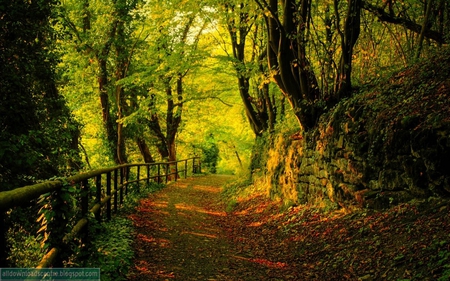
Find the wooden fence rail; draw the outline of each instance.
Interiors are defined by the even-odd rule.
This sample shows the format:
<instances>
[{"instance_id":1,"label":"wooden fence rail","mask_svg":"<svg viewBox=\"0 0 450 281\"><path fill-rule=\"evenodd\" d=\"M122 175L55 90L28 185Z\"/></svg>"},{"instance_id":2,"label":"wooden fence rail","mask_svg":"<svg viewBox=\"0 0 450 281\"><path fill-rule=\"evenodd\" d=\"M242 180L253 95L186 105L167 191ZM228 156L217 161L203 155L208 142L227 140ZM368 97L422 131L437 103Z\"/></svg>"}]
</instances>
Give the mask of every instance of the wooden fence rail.
<instances>
[{"instance_id":1,"label":"wooden fence rail","mask_svg":"<svg viewBox=\"0 0 450 281\"><path fill-rule=\"evenodd\" d=\"M172 179L176 181L181 176L187 177L190 174L201 173L201 165L199 157L193 157L177 161L140 164L126 164L109 168L100 169L77 175L60 180L47 181L42 183L26 186L7 191L0 192L0 267L4 266L8 255L5 247L6 243L4 235L6 231L3 221L7 211L12 208L26 204L42 195L47 193L61 190L61 188L67 185L74 186L80 190L80 206L82 218L76 223L70 232L66 234L61 241L62 245L68 243L76 237L82 232L87 233L88 217L89 213L92 213L98 221L111 219L111 212L117 212L118 208L123 202L124 198L129 192L129 187L131 183L137 183L136 188L139 192L139 182L144 181L148 184L151 180L160 183L167 182ZM37 267L38 268L51 267L62 248L59 247L53 247L46 254ZM93 180L95 184L95 194L90 193L90 180ZM137 179L129 179L133 169L136 169L135 174ZM146 177L141 178L141 172L145 173Z\"/></svg>"}]
</instances>

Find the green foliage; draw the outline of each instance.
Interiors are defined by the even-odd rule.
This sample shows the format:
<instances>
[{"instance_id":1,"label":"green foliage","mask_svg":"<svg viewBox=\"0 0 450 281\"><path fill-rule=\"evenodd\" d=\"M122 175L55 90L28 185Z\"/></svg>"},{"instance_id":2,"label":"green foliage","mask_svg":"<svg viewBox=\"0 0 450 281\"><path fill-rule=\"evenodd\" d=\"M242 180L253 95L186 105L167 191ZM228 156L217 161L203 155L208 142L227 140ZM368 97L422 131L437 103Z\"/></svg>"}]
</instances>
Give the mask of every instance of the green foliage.
<instances>
[{"instance_id":1,"label":"green foliage","mask_svg":"<svg viewBox=\"0 0 450 281\"><path fill-rule=\"evenodd\" d=\"M139 192L132 192L127 195L124 201L124 203L120 209L120 212L122 215L131 213L135 211L134 209L138 204L141 199L146 197L151 193L155 192L165 187L165 184L159 184L155 182L150 182L149 184L144 187L141 186ZM132 191L136 190L136 186L135 184L131 184L129 188Z\"/></svg>"},{"instance_id":2,"label":"green foliage","mask_svg":"<svg viewBox=\"0 0 450 281\"><path fill-rule=\"evenodd\" d=\"M237 207L238 203L236 199L232 199L228 201L225 211L228 213L232 213L235 208Z\"/></svg>"},{"instance_id":3,"label":"green foliage","mask_svg":"<svg viewBox=\"0 0 450 281\"><path fill-rule=\"evenodd\" d=\"M251 180L243 178L240 178L227 184L223 186L222 196L227 203L228 201L227 211L230 212L237 206L237 198L243 193L241 192L245 192L246 188L252 185L252 184Z\"/></svg>"},{"instance_id":4,"label":"green foliage","mask_svg":"<svg viewBox=\"0 0 450 281\"><path fill-rule=\"evenodd\" d=\"M130 192L125 198L124 205L120 208L120 212L109 221L100 223L91 217L89 227L89 234L92 239L88 248L82 250L80 257L86 256L88 258L79 261L79 265L87 267L99 267L101 270L101 280L109 281L110 280L125 280L127 272L132 264L134 253L132 245L133 239L133 226L131 221L125 216L134 211L140 200L148 196L148 194L156 191L164 187L164 185L155 183L150 183L150 185L140 188L140 192ZM131 186L130 189L131 191L136 189Z\"/></svg>"},{"instance_id":5,"label":"green foliage","mask_svg":"<svg viewBox=\"0 0 450 281\"><path fill-rule=\"evenodd\" d=\"M10 253L8 257L8 261L12 267L34 267L39 263L46 252L53 247L57 247L61 248L61 241L65 234L69 232L78 218L77 214L78 210L77 205L76 198L78 191L63 178L53 178L61 180L64 184L61 190L41 195L37 201L37 205L25 208L15 208L8 213L7 222L8 227L7 240ZM67 259L71 254L70 249L63 247L62 252L61 260ZM36 219L36 213L38 214Z\"/></svg>"},{"instance_id":6,"label":"green foliage","mask_svg":"<svg viewBox=\"0 0 450 281\"><path fill-rule=\"evenodd\" d=\"M91 220L90 225L90 232L95 235L92 241L92 247L88 251L91 253L88 259L83 262L83 266L90 267L101 268L101 281L114 280L124 280L132 261L134 255L132 247L133 237L133 231L132 222L122 217L114 217L111 221L98 224L95 220Z\"/></svg>"},{"instance_id":7,"label":"green foliage","mask_svg":"<svg viewBox=\"0 0 450 281\"><path fill-rule=\"evenodd\" d=\"M44 252L41 248L39 241L37 241L35 234L31 233L22 226L15 222L8 230L7 237L7 241L9 248L9 254L7 260L10 266L14 267L23 268L32 268L36 266L41 260L44 255Z\"/></svg>"},{"instance_id":8,"label":"green foliage","mask_svg":"<svg viewBox=\"0 0 450 281\"><path fill-rule=\"evenodd\" d=\"M67 172L68 161L72 161L71 166L77 162L77 151L78 125L73 119L64 101L59 95L56 89L56 77L54 69L58 59L53 39L55 34L51 24L55 18L53 11L56 1L35 1L29 2L11 1L0 6L1 19L0 38L0 91L2 98L0 102L0 124L2 132L0 136L0 166L2 170L0 176L1 190L11 189L30 182L25 177L32 176L38 179L44 179Z\"/></svg>"},{"instance_id":9,"label":"green foliage","mask_svg":"<svg viewBox=\"0 0 450 281\"><path fill-rule=\"evenodd\" d=\"M217 171L217 164L219 160L219 150L218 146L215 141L213 136L211 135L207 140L207 142L201 146L202 154L202 167L206 168L208 172L215 174Z\"/></svg>"},{"instance_id":10,"label":"green foliage","mask_svg":"<svg viewBox=\"0 0 450 281\"><path fill-rule=\"evenodd\" d=\"M64 186L60 190L53 192L44 194L40 196L38 203L41 207L38 212L39 216L36 222L40 223L37 240L40 241L41 247L44 251L47 251L53 247L59 247L65 234L69 233L76 221L78 212L76 196L79 190L70 184L64 179L59 179L64 182ZM71 254L63 249L63 253L67 255ZM65 260L68 256L62 256L61 259Z\"/></svg>"}]
</instances>

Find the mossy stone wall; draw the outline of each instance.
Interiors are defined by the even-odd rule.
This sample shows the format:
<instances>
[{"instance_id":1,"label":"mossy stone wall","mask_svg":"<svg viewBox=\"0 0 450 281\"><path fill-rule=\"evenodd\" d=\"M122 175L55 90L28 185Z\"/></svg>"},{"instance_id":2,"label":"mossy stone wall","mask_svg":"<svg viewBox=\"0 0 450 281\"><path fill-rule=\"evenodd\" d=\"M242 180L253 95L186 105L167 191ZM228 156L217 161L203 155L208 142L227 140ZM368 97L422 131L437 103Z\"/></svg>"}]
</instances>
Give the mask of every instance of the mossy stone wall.
<instances>
[{"instance_id":1,"label":"mossy stone wall","mask_svg":"<svg viewBox=\"0 0 450 281\"><path fill-rule=\"evenodd\" d=\"M264 142L260 142L258 160L263 168L255 176L256 180L266 184L270 195L280 197L295 204L316 204L326 206L356 206L382 208L415 198L425 198L433 196L450 197L450 52L444 52L440 57L417 65L393 76L390 79L366 90L362 89L350 99L343 101L321 118L316 130L305 133L287 132L269 136Z\"/></svg>"}]
</instances>

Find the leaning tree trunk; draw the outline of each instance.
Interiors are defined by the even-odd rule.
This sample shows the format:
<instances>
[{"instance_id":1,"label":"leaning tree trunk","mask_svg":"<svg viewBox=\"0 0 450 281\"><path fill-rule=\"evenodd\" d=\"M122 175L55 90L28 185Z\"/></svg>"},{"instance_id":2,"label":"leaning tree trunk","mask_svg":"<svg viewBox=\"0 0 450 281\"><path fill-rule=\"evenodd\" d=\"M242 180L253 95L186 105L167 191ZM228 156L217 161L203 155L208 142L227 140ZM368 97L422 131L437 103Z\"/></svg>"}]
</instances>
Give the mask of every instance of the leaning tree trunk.
<instances>
[{"instance_id":1,"label":"leaning tree trunk","mask_svg":"<svg viewBox=\"0 0 450 281\"><path fill-rule=\"evenodd\" d=\"M155 162L150 152L149 148L146 143L145 139L141 137L137 137L136 139L136 143L144 160L145 163L151 163Z\"/></svg>"}]
</instances>

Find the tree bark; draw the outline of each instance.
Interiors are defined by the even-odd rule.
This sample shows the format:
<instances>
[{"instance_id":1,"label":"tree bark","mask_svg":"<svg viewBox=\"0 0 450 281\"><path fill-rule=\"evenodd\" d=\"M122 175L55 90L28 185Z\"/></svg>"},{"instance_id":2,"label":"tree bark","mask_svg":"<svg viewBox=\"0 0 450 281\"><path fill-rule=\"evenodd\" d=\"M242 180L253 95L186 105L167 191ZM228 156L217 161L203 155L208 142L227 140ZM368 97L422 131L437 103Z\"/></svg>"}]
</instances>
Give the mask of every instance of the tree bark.
<instances>
[{"instance_id":1,"label":"tree bark","mask_svg":"<svg viewBox=\"0 0 450 281\"><path fill-rule=\"evenodd\" d=\"M419 33L418 46L417 51L415 57L417 60L420 56L423 48L423 44L425 33L426 32L429 19L431 13L431 9L433 2L433 0L429 0L425 2L427 6L426 5L426 10L420 34Z\"/></svg>"},{"instance_id":2,"label":"tree bark","mask_svg":"<svg viewBox=\"0 0 450 281\"><path fill-rule=\"evenodd\" d=\"M158 141L156 144L156 147L160 155L163 160L167 160L169 157L169 151L167 146L167 142L166 138L162 132L159 122L158 114L154 113L149 121L148 124L149 129L153 132Z\"/></svg>"},{"instance_id":3,"label":"tree bark","mask_svg":"<svg viewBox=\"0 0 450 281\"><path fill-rule=\"evenodd\" d=\"M151 163L155 162L150 152L149 148L146 143L145 139L141 137L137 137L136 139L136 143L144 160L145 163Z\"/></svg>"},{"instance_id":4,"label":"tree bark","mask_svg":"<svg viewBox=\"0 0 450 281\"><path fill-rule=\"evenodd\" d=\"M105 43L100 51L96 55L97 60L99 69L98 82L98 87L100 100L102 111L102 119L106 134L107 138L108 146L112 154L115 163L120 164L116 148L118 142L116 133L115 128L116 120L110 114L110 104L108 90L108 75L107 62L113 41L116 35L116 31L118 22L116 19L112 24L110 30L108 34L108 39Z\"/></svg>"},{"instance_id":5,"label":"tree bark","mask_svg":"<svg viewBox=\"0 0 450 281\"><path fill-rule=\"evenodd\" d=\"M334 101L338 101L342 98L348 94L352 87L351 82L352 64L353 48L356 43L360 33L360 16L362 5L361 0L349 0L347 14L343 32L340 32L342 40L341 44L342 52L338 73L336 77L337 81L335 83L336 88L334 92L336 96ZM335 10L337 5L335 0Z\"/></svg>"},{"instance_id":6,"label":"tree bark","mask_svg":"<svg viewBox=\"0 0 450 281\"><path fill-rule=\"evenodd\" d=\"M296 1L292 0L280 1L281 13L278 12L279 5L278 0L270 0L269 2L263 1L263 3L257 1L262 8L270 10L270 16L265 16L268 30L268 44L267 55L269 68L272 74L272 77L292 107L301 129L307 130L313 128L317 120L317 112L315 109L315 104L320 95L317 79L312 69L311 64L306 54L305 43L307 41L306 30L308 29L310 14L311 0L303 0L297 5Z\"/></svg>"},{"instance_id":7,"label":"tree bark","mask_svg":"<svg viewBox=\"0 0 450 281\"><path fill-rule=\"evenodd\" d=\"M120 84L116 84L115 89L115 97L117 109L117 148L116 146L117 154L118 164L123 164L127 163L126 151L125 146L125 135L123 123L121 119L124 117L124 110L125 104L124 89ZM114 44L116 52L116 64L115 77L116 81L120 81L122 79L126 77L126 71L128 64L128 54L125 47L126 42L124 21L120 20L117 26L117 35ZM117 10L119 18L124 18L128 13L125 5L121 5Z\"/></svg>"},{"instance_id":8,"label":"tree bark","mask_svg":"<svg viewBox=\"0 0 450 281\"><path fill-rule=\"evenodd\" d=\"M110 114L110 110L109 97L107 89L108 79L108 74L106 64L106 59L98 57L99 70L98 85L102 114L102 119L106 134L108 144L107 144L113 156L114 161L118 164L120 163L118 157L116 148L118 142L116 133L114 128L115 122Z\"/></svg>"},{"instance_id":9,"label":"tree bark","mask_svg":"<svg viewBox=\"0 0 450 281\"><path fill-rule=\"evenodd\" d=\"M245 4L241 2L238 8L232 4L225 4L227 15L229 14L231 18L227 19L227 27L230 35L234 60L235 58L234 66L237 77L240 96L243 103L246 115L253 132L259 137L268 127L268 115L264 107L259 110L253 106L253 102L258 103L262 102L264 106L267 102L263 100L265 95L258 95L259 101L254 101L254 98L250 94L250 75L247 71L246 66L246 58L245 54L246 50L246 40L253 24L252 19L248 13L249 12L244 11Z\"/></svg>"}]
</instances>

